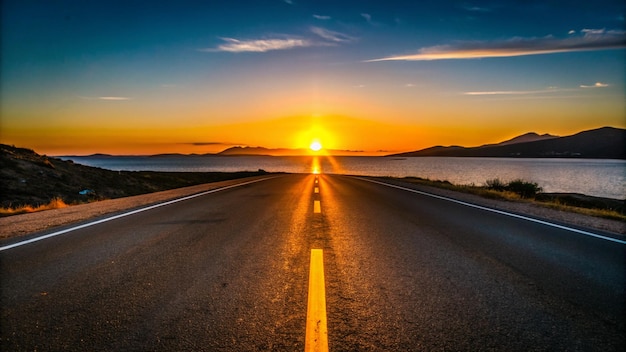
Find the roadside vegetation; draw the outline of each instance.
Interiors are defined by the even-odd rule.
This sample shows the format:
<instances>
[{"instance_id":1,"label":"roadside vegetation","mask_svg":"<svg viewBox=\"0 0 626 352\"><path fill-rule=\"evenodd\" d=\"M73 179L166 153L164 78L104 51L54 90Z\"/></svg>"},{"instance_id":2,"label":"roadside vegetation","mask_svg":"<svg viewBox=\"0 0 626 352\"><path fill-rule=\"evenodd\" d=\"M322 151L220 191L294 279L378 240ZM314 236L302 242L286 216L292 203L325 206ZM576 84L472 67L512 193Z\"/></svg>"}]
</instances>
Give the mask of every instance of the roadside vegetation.
<instances>
[{"instance_id":1,"label":"roadside vegetation","mask_svg":"<svg viewBox=\"0 0 626 352\"><path fill-rule=\"evenodd\" d=\"M0 217L14 215L22 214L54 209L64 208L68 206L62 199L57 197L58 198L51 199L49 203L40 205L22 205L15 207L6 207L0 208Z\"/></svg>"},{"instance_id":2,"label":"roadside vegetation","mask_svg":"<svg viewBox=\"0 0 626 352\"><path fill-rule=\"evenodd\" d=\"M448 181L432 180L415 177L407 177L402 180L412 183L477 195L485 198L511 201L526 202L553 209L571 212L615 220L626 221L626 211L623 200L608 199L577 194L561 193L543 193L543 189L536 183L519 179L507 182L496 179L487 180L484 185L455 185Z\"/></svg>"},{"instance_id":3,"label":"roadside vegetation","mask_svg":"<svg viewBox=\"0 0 626 352\"><path fill-rule=\"evenodd\" d=\"M85 167L80 165L82 173L54 173L60 164L71 164L71 162L52 159L51 165L58 165L55 169L47 173L34 173L35 177L22 175L13 178L1 177L0 194L2 194L0 208L0 217L22 214L67 207L68 206L143 194L202 184L262 175L268 173L262 170L246 172L177 172L125 171L117 172L94 168Z\"/></svg>"}]
</instances>

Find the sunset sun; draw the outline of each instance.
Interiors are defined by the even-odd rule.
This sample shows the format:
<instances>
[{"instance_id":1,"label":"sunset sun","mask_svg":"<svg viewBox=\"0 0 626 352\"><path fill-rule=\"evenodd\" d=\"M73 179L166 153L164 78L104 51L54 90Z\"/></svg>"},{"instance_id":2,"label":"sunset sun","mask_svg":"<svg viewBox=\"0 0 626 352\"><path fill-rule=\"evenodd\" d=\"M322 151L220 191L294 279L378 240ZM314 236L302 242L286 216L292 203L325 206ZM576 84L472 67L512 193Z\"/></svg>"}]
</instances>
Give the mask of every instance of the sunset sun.
<instances>
[{"instance_id":1,"label":"sunset sun","mask_svg":"<svg viewBox=\"0 0 626 352\"><path fill-rule=\"evenodd\" d=\"M321 150L322 148L322 144L318 141L316 140L312 142L309 147L312 151L316 152Z\"/></svg>"}]
</instances>

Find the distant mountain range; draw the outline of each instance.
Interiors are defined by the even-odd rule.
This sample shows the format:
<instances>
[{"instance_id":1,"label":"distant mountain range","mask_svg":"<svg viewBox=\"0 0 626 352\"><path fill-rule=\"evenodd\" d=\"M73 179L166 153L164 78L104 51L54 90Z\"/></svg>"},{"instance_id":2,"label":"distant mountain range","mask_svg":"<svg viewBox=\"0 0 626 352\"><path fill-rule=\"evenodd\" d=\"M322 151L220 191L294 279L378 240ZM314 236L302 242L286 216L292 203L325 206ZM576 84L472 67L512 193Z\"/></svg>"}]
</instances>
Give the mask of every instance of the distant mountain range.
<instances>
[{"instance_id":1,"label":"distant mountain range","mask_svg":"<svg viewBox=\"0 0 626 352\"><path fill-rule=\"evenodd\" d=\"M436 146L416 151L406 152L388 155L394 157L509 157L532 158L571 158L626 159L626 130L612 127L604 127L562 137L548 134L539 135L533 131L496 144L487 144L476 147L450 146ZM310 151L306 149L272 148L243 146L233 146L218 153L196 154L163 154L151 155L151 157L176 157L185 156L189 157L214 156L291 156L310 155ZM368 155L365 151L342 150L332 150L326 149L322 155L346 156L355 156ZM114 157L124 157L105 154L94 154L87 156L62 156L66 158L79 157L95 157L99 158Z\"/></svg>"},{"instance_id":2,"label":"distant mountain range","mask_svg":"<svg viewBox=\"0 0 626 352\"><path fill-rule=\"evenodd\" d=\"M389 155L396 157L426 157L430 156L445 157L512 157L535 158L593 158L626 159L626 130L610 127L605 127L578 133L570 136L560 137L547 134L541 135L534 133L528 133L500 143L484 145L477 147L447 146L437 146L415 151Z\"/></svg>"},{"instance_id":3,"label":"distant mountain range","mask_svg":"<svg viewBox=\"0 0 626 352\"><path fill-rule=\"evenodd\" d=\"M269 156L302 155L306 155L310 153L305 149L295 149L281 148L273 149L261 147L235 146L220 152L216 155L232 156L265 156L263 155Z\"/></svg>"},{"instance_id":4,"label":"distant mountain range","mask_svg":"<svg viewBox=\"0 0 626 352\"><path fill-rule=\"evenodd\" d=\"M282 148L267 148L258 146L254 147L248 146L234 146L217 153L194 154L169 153L149 155L118 155L104 154L100 153L87 155L63 155L58 157L67 158L97 158L101 159L106 158L133 157L143 156L156 158L179 157L195 157L218 156L296 156L311 155L311 150L303 148L298 149ZM346 156L351 156L368 155L363 151L325 149L321 155Z\"/></svg>"},{"instance_id":5,"label":"distant mountain range","mask_svg":"<svg viewBox=\"0 0 626 352\"><path fill-rule=\"evenodd\" d=\"M310 150L302 148L298 149L278 148L251 147L247 146L241 147L242 146L234 146L214 155L233 156L293 156L310 155ZM364 155L365 151L341 150L325 149L323 155L345 156L354 155Z\"/></svg>"}]
</instances>

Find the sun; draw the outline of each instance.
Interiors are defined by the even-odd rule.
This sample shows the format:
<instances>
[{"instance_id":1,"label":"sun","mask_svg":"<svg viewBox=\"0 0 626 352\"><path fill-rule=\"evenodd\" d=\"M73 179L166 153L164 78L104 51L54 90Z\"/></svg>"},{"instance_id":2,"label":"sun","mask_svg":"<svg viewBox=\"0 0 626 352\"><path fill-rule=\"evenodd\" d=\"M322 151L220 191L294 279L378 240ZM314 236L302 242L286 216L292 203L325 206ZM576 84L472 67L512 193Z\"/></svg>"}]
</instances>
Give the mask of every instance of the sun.
<instances>
[{"instance_id":1,"label":"sun","mask_svg":"<svg viewBox=\"0 0 626 352\"><path fill-rule=\"evenodd\" d=\"M316 152L321 150L322 149L322 145L318 140L314 140L310 145L309 147L312 151Z\"/></svg>"}]
</instances>

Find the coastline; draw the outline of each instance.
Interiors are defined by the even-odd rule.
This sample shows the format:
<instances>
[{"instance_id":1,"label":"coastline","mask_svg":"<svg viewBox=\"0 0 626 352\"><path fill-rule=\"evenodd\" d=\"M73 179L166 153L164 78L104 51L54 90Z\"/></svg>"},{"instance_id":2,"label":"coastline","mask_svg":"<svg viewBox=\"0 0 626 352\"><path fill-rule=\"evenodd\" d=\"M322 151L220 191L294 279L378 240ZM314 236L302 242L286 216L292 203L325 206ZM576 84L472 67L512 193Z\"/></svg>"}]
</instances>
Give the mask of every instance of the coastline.
<instances>
[{"instance_id":1,"label":"coastline","mask_svg":"<svg viewBox=\"0 0 626 352\"><path fill-rule=\"evenodd\" d=\"M203 184L134 196L99 201L38 212L16 215L0 218L0 240L20 236L28 235L51 228L80 223L84 221L166 201L210 190L256 179L268 177L275 177L275 175L264 175ZM382 181L421 191L499 210L507 211L557 223L586 228L621 235L626 235L626 223L622 221L602 218L560 210L552 209L527 202L507 200L491 199L467 193L407 182L399 179L363 176L358 176Z\"/></svg>"}]
</instances>

